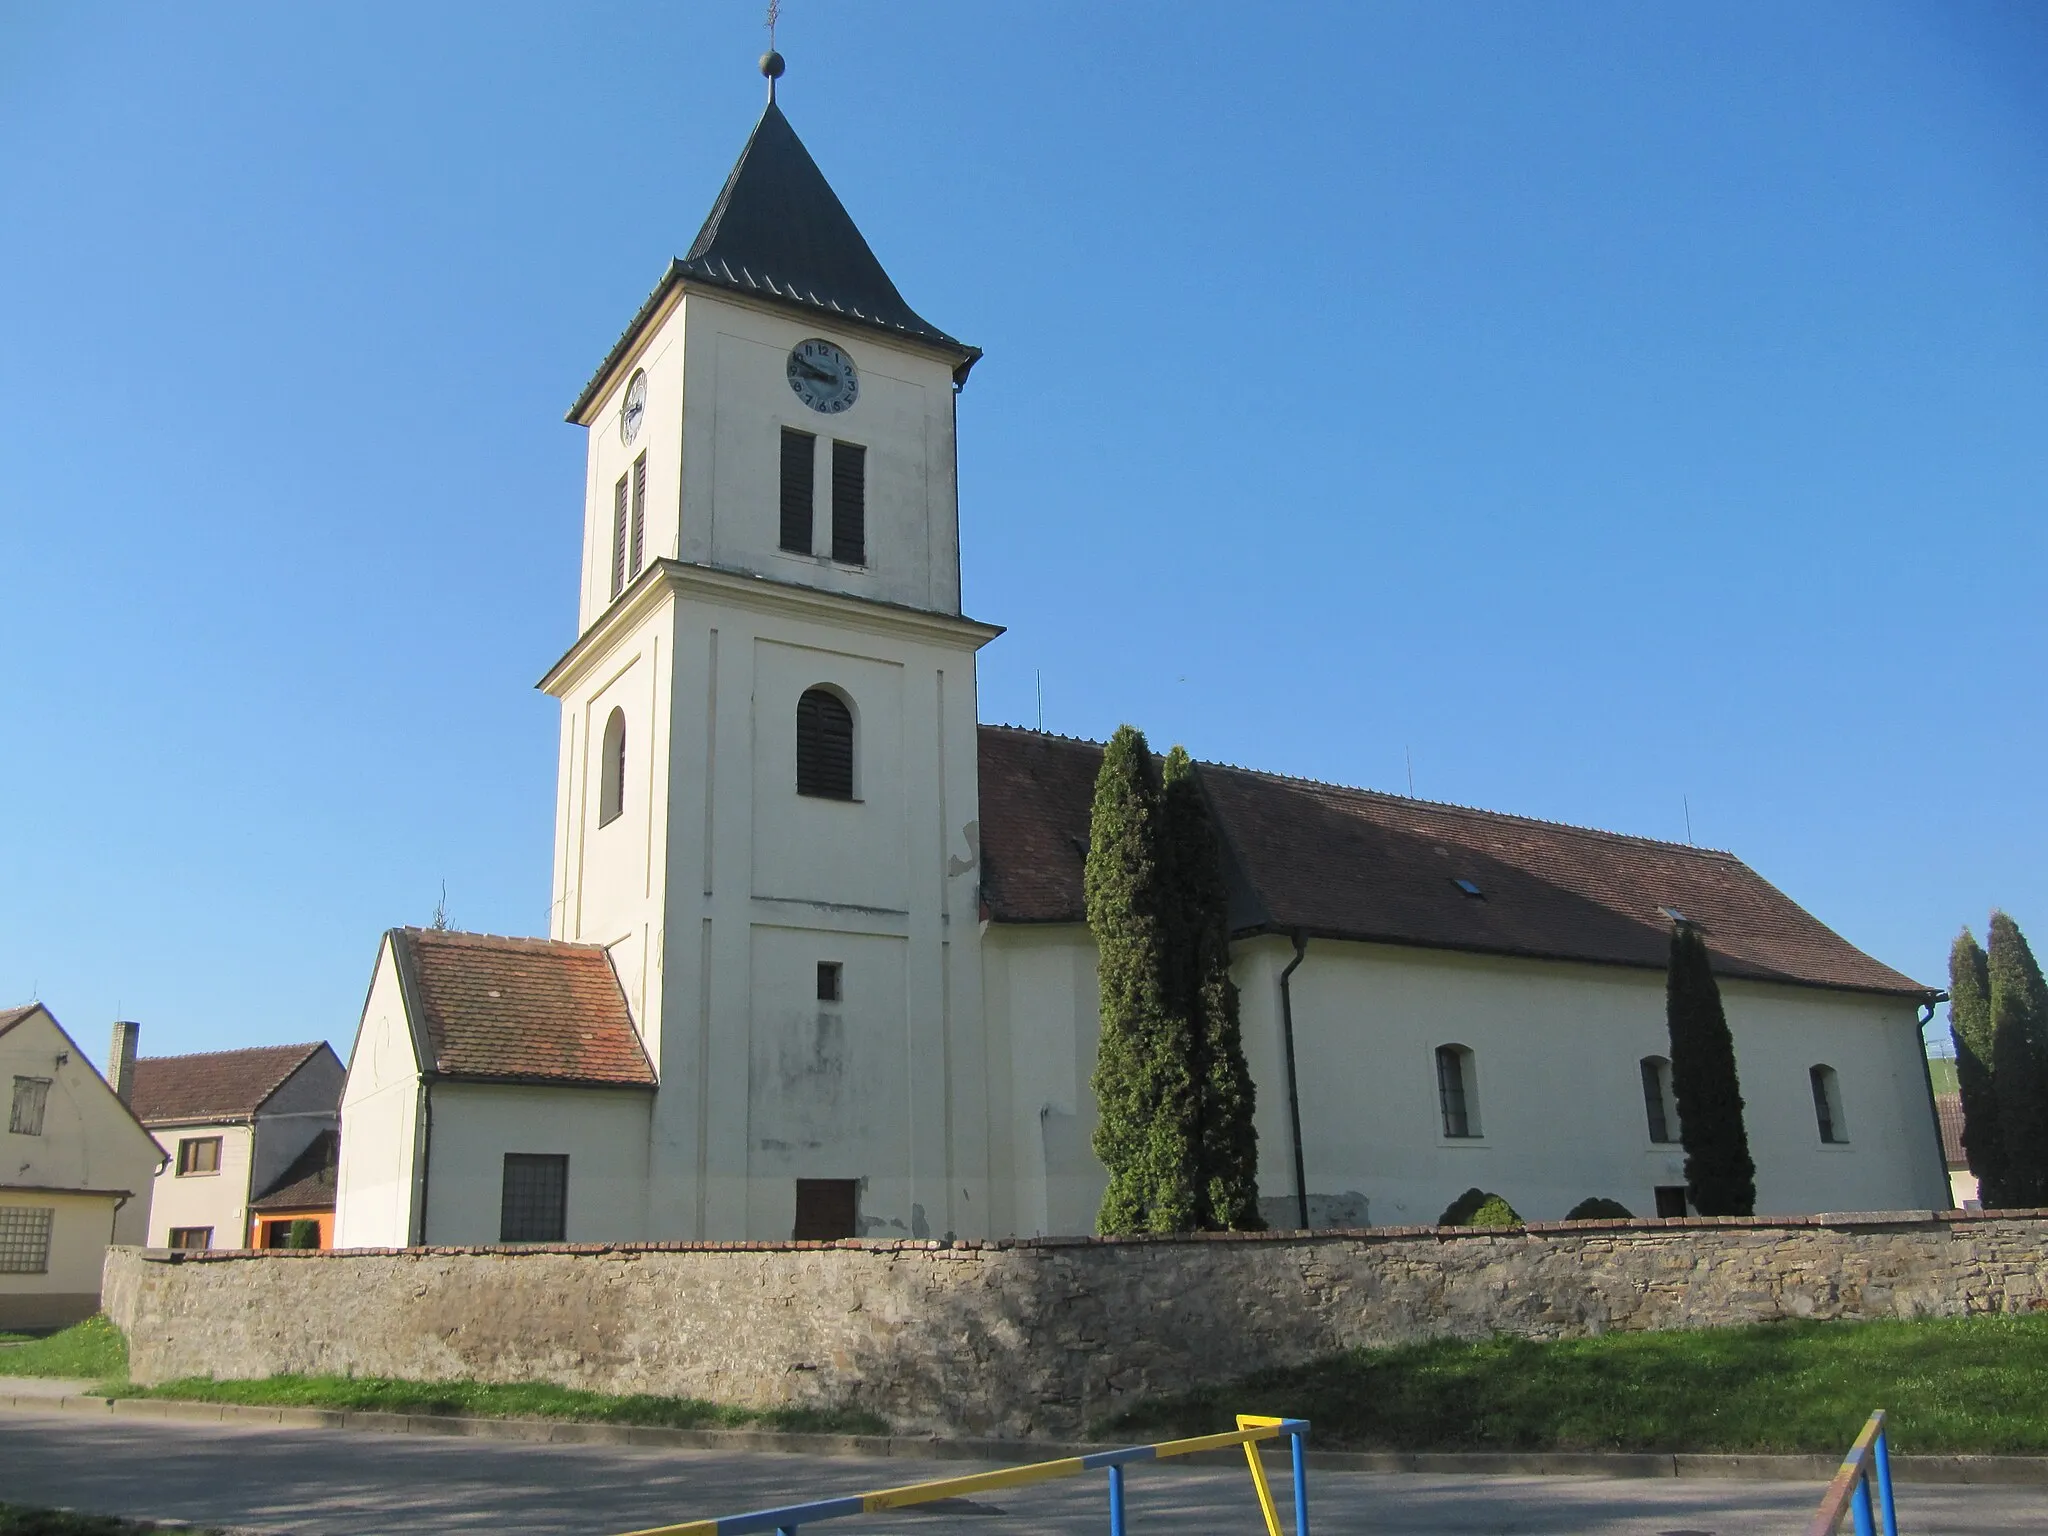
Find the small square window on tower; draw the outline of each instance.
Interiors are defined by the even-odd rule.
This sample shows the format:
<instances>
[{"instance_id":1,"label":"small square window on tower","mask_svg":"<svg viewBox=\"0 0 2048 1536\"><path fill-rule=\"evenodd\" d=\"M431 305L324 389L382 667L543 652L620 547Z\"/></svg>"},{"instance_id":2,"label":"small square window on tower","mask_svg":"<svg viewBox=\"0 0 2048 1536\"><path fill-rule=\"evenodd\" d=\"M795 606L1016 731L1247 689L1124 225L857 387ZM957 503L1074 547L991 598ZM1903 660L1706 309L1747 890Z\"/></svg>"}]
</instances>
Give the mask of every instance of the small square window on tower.
<instances>
[{"instance_id":1,"label":"small square window on tower","mask_svg":"<svg viewBox=\"0 0 2048 1536\"><path fill-rule=\"evenodd\" d=\"M843 963L834 961L823 961L816 965L816 997L819 1002L837 1003L843 1001Z\"/></svg>"}]
</instances>

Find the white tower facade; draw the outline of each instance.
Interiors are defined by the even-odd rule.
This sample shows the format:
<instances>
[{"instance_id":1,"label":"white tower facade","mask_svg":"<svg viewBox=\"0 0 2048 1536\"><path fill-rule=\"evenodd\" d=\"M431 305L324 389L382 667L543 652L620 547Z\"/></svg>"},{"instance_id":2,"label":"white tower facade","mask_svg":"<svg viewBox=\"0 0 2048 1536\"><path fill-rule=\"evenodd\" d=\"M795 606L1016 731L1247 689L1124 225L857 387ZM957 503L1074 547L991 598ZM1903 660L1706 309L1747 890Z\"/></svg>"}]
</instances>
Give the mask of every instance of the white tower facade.
<instances>
[{"instance_id":1,"label":"white tower facade","mask_svg":"<svg viewBox=\"0 0 2048 1536\"><path fill-rule=\"evenodd\" d=\"M606 947L659 1080L651 1117L646 1234L659 1238L986 1234L991 1230L987 1095L979 946L975 654L998 630L960 615L953 400L977 354L908 310L772 100L690 254L674 264L569 416L589 432L578 640L541 683L562 705L551 937Z\"/></svg>"}]
</instances>

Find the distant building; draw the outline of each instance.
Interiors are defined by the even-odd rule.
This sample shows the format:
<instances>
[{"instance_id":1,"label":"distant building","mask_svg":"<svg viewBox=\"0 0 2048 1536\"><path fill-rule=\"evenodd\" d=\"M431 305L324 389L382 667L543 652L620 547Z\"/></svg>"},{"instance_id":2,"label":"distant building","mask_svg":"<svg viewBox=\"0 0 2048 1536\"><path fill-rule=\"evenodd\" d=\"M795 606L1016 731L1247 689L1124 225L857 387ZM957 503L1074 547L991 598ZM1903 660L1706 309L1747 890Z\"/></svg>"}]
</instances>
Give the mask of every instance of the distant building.
<instances>
[{"instance_id":1,"label":"distant building","mask_svg":"<svg viewBox=\"0 0 2048 1536\"><path fill-rule=\"evenodd\" d=\"M587 450L577 638L539 682L561 708L549 937L512 939L397 928L380 945L345 1096L336 1239L342 1246L505 1241L989 1236L1090 1231L1106 1177L1091 1148L1098 995L1082 883L1099 746L978 721L977 655L1001 630L963 614L955 422L978 352L910 309L772 97L694 242L668 270L569 410ZM1196 770L1222 837L1267 1217L1278 1226L1429 1222L1470 1185L1497 1191L1535 1220L1603 1195L1648 1216L1687 1208L1664 1014L1664 970L1674 922L1700 929L1722 980L1765 1212L1930 1207L1948 1198L1916 1016L1935 991L1863 954L1730 854L1204 763ZM1214 399L1219 423L1258 381L1217 378L1197 359L1134 361L1131 385ZM1188 622L1237 626L1251 655L1265 620L1237 592ZM1399 666L1398 655L1272 655L1294 673ZM1333 394L1313 430L1359 431ZM1306 552L1355 562L1369 603L1370 554ZM1099 642L1104 672L1117 668L1113 618Z\"/></svg>"},{"instance_id":2,"label":"distant building","mask_svg":"<svg viewBox=\"0 0 2048 1536\"><path fill-rule=\"evenodd\" d=\"M195 1249L244 1247L250 1241L252 1201L278 1183L322 1135L338 1131L340 1095L347 1073L329 1045L315 1042L137 1060L130 1104L164 1152L164 1167L156 1178L147 1238L148 1246Z\"/></svg>"},{"instance_id":3,"label":"distant building","mask_svg":"<svg viewBox=\"0 0 2048 1536\"><path fill-rule=\"evenodd\" d=\"M0 1010L0 1091L6 1092L8 1120L0 1144L0 1329L55 1326L73 1323L98 1311L104 1253L110 1243L140 1243L147 1230L152 1180L163 1155L143 1127L44 1005ZM119 1073L125 1026L116 1026L114 1062Z\"/></svg>"},{"instance_id":4,"label":"distant building","mask_svg":"<svg viewBox=\"0 0 2048 1536\"><path fill-rule=\"evenodd\" d=\"M332 1247L336 1196L338 1153L338 1132L322 1131L303 1153L251 1203L251 1218L247 1246L254 1248L279 1248L291 1246L291 1234L298 1221L312 1221L318 1237L312 1246L323 1248Z\"/></svg>"},{"instance_id":5,"label":"distant building","mask_svg":"<svg viewBox=\"0 0 2048 1536\"><path fill-rule=\"evenodd\" d=\"M1960 1094L1956 1092L1937 1093L1936 1102L1944 1155L1953 1207L1957 1209L1980 1209L1979 1181L1970 1170L1962 1139L1964 1119Z\"/></svg>"}]
</instances>

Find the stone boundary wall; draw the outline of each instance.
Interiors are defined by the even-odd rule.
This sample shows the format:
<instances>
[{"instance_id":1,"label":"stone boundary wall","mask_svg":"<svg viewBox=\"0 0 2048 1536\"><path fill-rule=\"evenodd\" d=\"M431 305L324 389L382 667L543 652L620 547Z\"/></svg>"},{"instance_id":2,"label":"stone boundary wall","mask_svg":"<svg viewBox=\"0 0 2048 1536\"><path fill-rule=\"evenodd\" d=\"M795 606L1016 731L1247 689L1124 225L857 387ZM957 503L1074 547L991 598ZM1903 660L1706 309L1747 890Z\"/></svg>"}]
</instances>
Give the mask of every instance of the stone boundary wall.
<instances>
[{"instance_id":1,"label":"stone boundary wall","mask_svg":"<svg viewBox=\"0 0 2048 1536\"><path fill-rule=\"evenodd\" d=\"M877 1413L901 1433L1070 1438L1142 1395L1182 1391L1357 1346L1504 1333L1540 1338L1809 1318L1945 1317L2048 1309L2048 1211L1983 1213L1883 1212L1783 1218L1699 1218L1543 1224L1508 1230L1416 1228L1129 1239L796 1243L637 1243L310 1252L109 1250L103 1289L108 1313L130 1338L132 1378L146 1384L187 1376L256 1377L288 1372L546 1382L608 1392L682 1395L753 1406L853 1406Z\"/></svg>"}]
</instances>

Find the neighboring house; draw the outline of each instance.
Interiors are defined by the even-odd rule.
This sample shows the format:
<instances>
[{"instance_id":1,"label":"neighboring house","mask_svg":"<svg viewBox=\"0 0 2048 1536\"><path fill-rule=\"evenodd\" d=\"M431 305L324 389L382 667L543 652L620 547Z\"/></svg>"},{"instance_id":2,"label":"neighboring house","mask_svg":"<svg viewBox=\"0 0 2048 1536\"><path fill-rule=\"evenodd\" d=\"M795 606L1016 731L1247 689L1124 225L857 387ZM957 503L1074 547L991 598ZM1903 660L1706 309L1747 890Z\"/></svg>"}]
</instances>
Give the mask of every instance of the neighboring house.
<instances>
[{"instance_id":1,"label":"neighboring house","mask_svg":"<svg viewBox=\"0 0 2048 1536\"><path fill-rule=\"evenodd\" d=\"M193 1249L242 1247L251 1231L251 1201L272 1188L321 1134L337 1131L345 1069L325 1041L138 1060L130 1102L167 1157L156 1179L149 1224L148 1246Z\"/></svg>"},{"instance_id":2,"label":"neighboring house","mask_svg":"<svg viewBox=\"0 0 2048 1536\"><path fill-rule=\"evenodd\" d=\"M163 1156L150 1136L45 1006L33 1004L0 1011L0 1089L7 1094L5 1139L0 1139L0 1329L60 1326L98 1311L103 1260L109 1243L140 1243L146 1233L152 1180ZM116 1063L121 1059L122 1030L132 1026L116 1026Z\"/></svg>"},{"instance_id":3,"label":"neighboring house","mask_svg":"<svg viewBox=\"0 0 2048 1536\"><path fill-rule=\"evenodd\" d=\"M1959 1209L1980 1209L1979 1181L1970 1170L1963 1144L1964 1119L1960 1093L1944 1092L1936 1095L1937 1110L1953 1208Z\"/></svg>"},{"instance_id":4,"label":"neighboring house","mask_svg":"<svg viewBox=\"0 0 2048 1536\"><path fill-rule=\"evenodd\" d=\"M671 267L568 413L588 434L577 640L540 682L562 705L549 939L392 930L381 943L344 1098L336 1241L344 1246L507 1241L1069 1233L1091 1230L1105 1177L1091 1150L1097 991L1081 885L1099 746L977 722L976 652L1001 632L961 614L955 416L977 352L910 310L772 98L694 243ZM1257 1083L1262 1195L1279 1225L1428 1221L1473 1184L1503 1193L1529 1218L1555 1219L1585 1196L1615 1197L1644 1215L1685 1209L1664 1015L1664 969L1674 921L1701 928L1723 979L1763 1211L1930 1207L1948 1200L1916 1017L1935 991L1863 955L1729 854L1207 764L1197 770L1225 843L1247 1054Z\"/></svg>"},{"instance_id":5,"label":"neighboring house","mask_svg":"<svg viewBox=\"0 0 2048 1536\"><path fill-rule=\"evenodd\" d=\"M316 1248L332 1247L337 1180L338 1132L323 1130L289 1167L252 1201L248 1248L289 1248L293 1227L300 1221L312 1221L317 1232Z\"/></svg>"}]
</instances>

